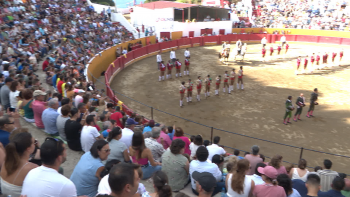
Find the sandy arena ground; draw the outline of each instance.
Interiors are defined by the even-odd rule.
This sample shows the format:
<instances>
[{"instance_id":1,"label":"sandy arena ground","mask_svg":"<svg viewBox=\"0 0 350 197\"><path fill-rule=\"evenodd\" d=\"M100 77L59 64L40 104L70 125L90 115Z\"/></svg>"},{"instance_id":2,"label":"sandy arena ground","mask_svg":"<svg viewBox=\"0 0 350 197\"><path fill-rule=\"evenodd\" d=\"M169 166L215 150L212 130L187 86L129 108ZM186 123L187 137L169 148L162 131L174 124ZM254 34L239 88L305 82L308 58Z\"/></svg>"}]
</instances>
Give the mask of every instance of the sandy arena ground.
<instances>
[{"instance_id":1,"label":"sandy arena ground","mask_svg":"<svg viewBox=\"0 0 350 197\"><path fill-rule=\"evenodd\" d=\"M116 76L111 85L114 90L145 104L192 121L185 120L154 110L154 119L158 122L182 127L186 133L203 135L204 139L210 139L211 127L295 146L350 156L348 134L350 127L350 106L349 102L350 90L350 71L349 67L350 58L346 57L350 53L349 49L345 48L343 60L340 67L318 70L311 74L295 75L296 61L297 56L310 55L314 52L339 52L339 46L303 44L291 45L287 54L278 56L275 54L269 61L261 62L261 44L250 44L244 62L234 61L232 56L228 65L222 64L218 59L218 52L222 46L211 46L191 48L191 57L190 76L175 78L173 69L173 79L158 82L159 73L156 66L156 57L149 57L130 66ZM194 82L199 74L203 78L210 73L213 80L218 75L222 75L233 68L239 71L239 66L243 66L244 74L244 90L236 90L231 94L224 94L221 87L219 96L214 96L215 85L211 85L211 95L208 99L204 99L203 88L200 103L196 99L197 92L193 91L193 102L188 104L185 99L184 107L179 107L179 93L178 88L182 80L187 82L190 77ZM221 144L249 152L251 146L257 143L261 148L261 153L269 157L279 153L284 156L284 160L297 163L299 158L300 149L275 144L235 135L214 129L214 136L221 135ZM285 101L289 95L293 96L293 104L300 93L304 93L307 104L302 113L302 121L292 123L287 126L281 123L285 112ZM307 159L309 166L322 166L323 159L328 158L333 161L335 170L350 174L350 170L346 167L350 159L337 157L308 151L304 151L303 158ZM136 112L150 119L151 115L151 109L120 95L116 94L118 98ZM319 103L314 112L314 118L305 117L309 104L310 95L316 86L319 90ZM177 56L184 63L184 49L175 51ZM163 61L169 61L169 52L162 54ZM209 127L196 124L191 121L200 123Z\"/></svg>"}]
</instances>

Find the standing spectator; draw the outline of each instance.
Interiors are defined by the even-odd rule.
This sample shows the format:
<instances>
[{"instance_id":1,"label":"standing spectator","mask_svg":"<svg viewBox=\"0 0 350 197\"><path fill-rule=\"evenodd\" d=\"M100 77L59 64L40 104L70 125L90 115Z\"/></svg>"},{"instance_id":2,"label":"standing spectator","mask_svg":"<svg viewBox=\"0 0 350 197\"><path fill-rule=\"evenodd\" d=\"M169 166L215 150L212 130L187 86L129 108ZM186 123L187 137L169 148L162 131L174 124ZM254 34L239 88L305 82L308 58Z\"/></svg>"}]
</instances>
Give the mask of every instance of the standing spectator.
<instances>
[{"instance_id":1,"label":"standing spectator","mask_svg":"<svg viewBox=\"0 0 350 197\"><path fill-rule=\"evenodd\" d=\"M185 144L181 139L177 139L173 141L170 147L170 152L169 150L165 152L162 156L162 171L166 173L169 179L169 184L173 191L179 191L185 187L188 183L189 177L188 178L189 172L189 163L188 159L184 156L183 156L185 145Z\"/></svg>"},{"instance_id":2,"label":"standing spectator","mask_svg":"<svg viewBox=\"0 0 350 197\"><path fill-rule=\"evenodd\" d=\"M323 163L324 165L324 170L318 170L317 172L320 178L321 182L321 191L324 192L329 191L331 188L331 184L334 178L340 175L335 171L331 171L332 163L330 160L326 159L325 159Z\"/></svg>"},{"instance_id":3,"label":"standing spectator","mask_svg":"<svg viewBox=\"0 0 350 197\"><path fill-rule=\"evenodd\" d=\"M217 154L220 155L224 156L226 153L226 152L223 148L218 145L220 141L220 137L219 136L215 136L213 140L213 144L208 146L207 145L208 152L209 150L209 155L208 159L211 161L213 156Z\"/></svg>"},{"instance_id":4,"label":"standing spectator","mask_svg":"<svg viewBox=\"0 0 350 197\"><path fill-rule=\"evenodd\" d=\"M40 90L35 90L33 94L35 100L32 103L32 107L34 114L35 123L38 128L43 129L44 129L44 125L42 119L42 114L46 107L46 102L44 102L46 94L46 93Z\"/></svg>"},{"instance_id":5,"label":"standing spectator","mask_svg":"<svg viewBox=\"0 0 350 197\"><path fill-rule=\"evenodd\" d=\"M17 107L18 100L20 91L18 90L20 86L18 82L17 81L13 81L10 86L10 91L9 95L10 103L10 107L16 109Z\"/></svg>"},{"instance_id":6,"label":"standing spectator","mask_svg":"<svg viewBox=\"0 0 350 197\"><path fill-rule=\"evenodd\" d=\"M9 139L10 133L16 129L16 124L15 126L16 121L15 118L17 118L17 123L19 117L14 117L8 115L4 115L0 117L0 141L5 148L8 143L9 143ZM19 116L18 113L16 114Z\"/></svg>"},{"instance_id":7,"label":"standing spectator","mask_svg":"<svg viewBox=\"0 0 350 197\"><path fill-rule=\"evenodd\" d=\"M191 153L191 152L189 148L190 142L190 141L186 136L185 138L184 133L181 127L176 127L174 135L173 140L178 139L180 139L184 141L185 143L185 149L184 153L189 155L190 157Z\"/></svg>"},{"instance_id":8,"label":"standing spectator","mask_svg":"<svg viewBox=\"0 0 350 197\"><path fill-rule=\"evenodd\" d=\"M196 135L193 142L192 141L189 147L191 152L190 158L194 158L196 151L198 148L198 147L203 145L203 139L201 135Z\"/></svg>"},{"instance_id":9,"label":"standing spectator","mask_svg":"<svg viewBox=\"0 0 350 197\"><path fill-rule=\"evenodd\" d=\"M286 170L285 166L281 165L283 157L279 155L275 155L271 160L269 164L269 165L273 167L277 170L279 176L280 173L281 174L288 174Z\"/></svg>"},{"instance_id":10,"label":"standing spectator","mask_svg":"<svg viewBox=\"0 0 350 197\"><path fill-rule=\"evenodd\" d=\"M76 121L79 115L78 110L79 109L73 108L72 108L70 112L71 118L66 121L64 129L65 134L68 146L71 150L78 151L82 151L82 148L80 140L82 127L81 123L80 123Z\"/></svg>"},{"instance_id":11,"label":"standing spectator","mask_svg":"<svg viewBox=\"0 0 350 197\"><path fill-rule=\"evenodd\" d=\"M170 146L172 142L172 141L166 132L167 127L164 125L162 125L160 126L161 130L160 136L157 141L162 144L164 149L167 150Z\"/></svg>"},{"instance_id":12,"label":"standing spectator","mask_svg":"<svg viewBox=\"0 0 350 197\"><path fill-rule=\"evenodd\" d=\"M321 182L320 178L317 174L311 173L307 176L307 180L305 184L305 185L307 189L307 193L306 197L317 197L320 192L320 182Z\"/></svg>"},{"instance_id":13,"label":"standing spectator","mask_svg":"<svg viewBox=\"0 0 350 197\"><path fill-rule=\"evenodd\" d=\"M5 84L1 87L0 91L1 105L2 105L4 110L7 111L7 108L11 107L10 106L10 98L9 96L10 92L10 88L11 84L13 81L13 79L9 77L8 76L5 80Z\"/></svg>"},{"instance_id":14,"label":"standing spectator","mask_svg":"<svg viewBox=\"0 0 350 197\"><path fill-rule=\"evenodd\" d=\"M196 192L197 192L199 197L207 197L214 196L213 192L215 191L216 184L216 180L214 176L210 173L206 172L200 172L196 171L194 172L193 173L193 178L196 182Z\"/></svg>"},{"instance_id":15,"label":"standing spectator","mask_svg":"<svg viewBox=\"0 0 350 197\"><path fill-rule=\"evenodd\" d=\"M261 175L262 175L258 170L259 167L263 167L263 168L267 165L263 163L259 163L256 165L255 172L253 175L247 175L251 177L250 178L254 181L255 185L261 185L265 183L262 178Z\"/></svg>"},{"instance_id":16,"label":"standing spectator","mask_svg":"<svg viewBox=\"0 0 350 197\"><path fill-rule=\"evenodd\" d=\"M265 183L264 184L255 186L254 189L253 193L254 197L286 197L285 191L284 191L283 187L277 185L277 181L276 180L278 173L276 169L274 167L270 166L267 166L263 168L259 166L258 170L262 175L262 179L263 179Z\"/></svg>"},{"instance_id":17,"label":"standing spectator","mask_svg":"<svg viewBox=\"0 0 350 197\"><path fill-rule=\"evenodd\" d=\"M130 160L130 155L129 157L128 147L123 142L119 141L122 135L122 131L120 127L114 127L109 133L107 140L109 143L109 144L111 151L109 156L108 157L107 162L113 160L117 160L127 162L131 161Z\"/></svg>"},{"instance_id":18,"label":"standing spectator","mask_svg":"<svg viewBox=\"0 0 350 197\"><path fill-rule=\"evenodd\" d=\"M122 128L124 128L124 125L122 123L123 121L122 120L123 116L121 112L120 111L120 107L118 106L116 106L116 111L110 116L110 120L114 120L116 121L118 126Z\"/></svg>"},{"instance_id":19,"label":"standing spectator","mask_svg":"<svg viewBox=\"0 0 350 197\"><path fill-rule=\"evenodd\" d=\"M58 169L60 168L60 165L66 161L66 155L67 157L65 146L61 140L49 137L48 137L42 145L40 150L40 157L43 165L32 170L28 173L24 180L21 194L29 197L48 196L63 197L76 196L76 188L73 182L64 176L58 173Z\"/></svg>"},{"instance_id":20,"label":"standing spectator","mask_svg":"<svg viewBox=\"0 0 350 197\"><path fill-rule=\"evenodd\" d=\"M307 163L305 159L300 159L298 164L298 168L292 168L290 171L289 176L292 180L297 179L299 179L305 182L306 182L308 174L309 174L309 171L305 168L307 167Z\"/></svg>"},{"instance_id":21,"label":"standing spectator","mask_svg":"<svg viewBox=\"0 0 350 197\"><path fill-rule=\"evenodd\" d=\"M61 111L62 115L58 115L57 117L56 124L58 132L59 132L59 136L65 141L67 141L65 131L65 127L66 121L70 119L69 116L69 114L71 110L71 108L69 104L65 104L61 109Z\"/></svg>"},{"instance_id":22,"label":"standing spectator","mask_svg":"<svg viewBox=\"0 0 350 197\"><path fill-rule=\"evenodd\" d=\"M289 179L288 175L284 174L279 174L281 175L278 175L277 179L278 185L284 188L285 192L287 197L301 197L301 196L297 190L293 188L292 187L292 182L290 178Z\"/></svg>"},{"instance_id":23,"label":"standing spectator","mask_svg":"<svg viewBox=\"0 0 350 197\"><path fill-rule=\"evenodd\" d=\"M19 108L24 110L24 119L28 122L33 123L35 122L34 117L34 113L32 107L33 97L33 93L31 89L24 89L23 91L22 89L22 94L23 100L19 107Z\"/></svg>"},{"instance_id":24,"label":"standing spectator","mask_svg":"<svg viewBox=\"0 0 350 197\"><path fill-rule=\"evenodd\" d=\"M147 125L143 130L143 134L144 133L152 131L153 126L154 128L155 122L154 120L150 120L148 123L148 127Z\"/></svg>"},{"instance_id":25,"label":"standing spectator","mask_svg":"<svg viewBox=\"0 0 350 197\"><path fill-rule=\"evenodd\" d=\"M255 170L256 166L257 163L261 163L264 161L260 158L259 153L259 146L255 145L252 148L252 154L249 154L245 155L245 159L247 159L250 163L251 167L248 173L248 175L253 175Z\"/></svg>"},{"instance_id":26,"label":"standing spectator","mask_svg":"<svg viewBox=\"0 0 350 197\"><path fill-rule=\"evenodd\" d=\"M59 136L58 130L56 125L57 117L60 115L57 113L57 109L59 106L58 99L56 98L54 98L49 101L48 102L48 108L43 111L42 116L42 121L44 125L45 129L45 133L49 134L53 136Z\"/></svg>"},{"instance_id":27,"label":"standing spectator","mask_svg":"<svg viewBox=\"0 0 350 197\"><path fill-rule=\"evenodd\" d=\"M15 196L20 196L21 194L23 182L25 178L29 171L39 166L35 164L28 161L30 156L34 151L36 142L30 133L20 133L15 135L14 139L5 147L6 155L4 165L2 165L1 174L1 190L3 194Z\"/></svg>"},{"instance_id":28,"label":"standing spectator","mask_svg":"<svg viewBox=\"0 0 350 197\"><path fill-rule=\"evenodd\" d=\"M235 172L231 173L228 174L226 179L227 185L227 194L228 196L237 197L247 197L252 196L252 193L255 185L253 180L247 175L245 174L248 172L250 165L248 160L246 159L241 159L243 160L239 160L237 164L237 168Z\"/></svg>"},{"instance_id":29,"label":"standing spectator","mask_svg":"<svg viewBox=\"0 0 350 197\"><path fill-rule=\"evenodd\" d=\"M201 146L197 149L196 156L197 160L192 160L190 164L189 173L190 173L192 190L195 195L198 195L198 192L196 190L196 185L195 180L193 176L194 171L201 172L207 172L212 174L216 179L217 183L216 182L216 187L212 195L214 196L216 194L222 191L222 188L225 188L225 183L221 182L222 178L222 174L219 168L216 164L212 163L210 163L206 160L208 160L209 153L206 147L202 146Z\"/></svg>"},{"instance_id":30,"label":"standing spectator","mask_svg":"<svg viewBox=\"0 0 350 197\"><path fill-rule=\"evenodd\" d=\"M86 118L86 122L85 126L82 129L80 138L82 149L85 152L89 152L92 146L95 142L95 141L99 139L103 139L103 138L102 134L100 134L94 125L95 125L95 116L93 115L88 115Z\"/></svg>"},{"instance_id":31,"label":"standing spectator","mask_svg":"<svg viewBox=\"0 0 350 197\"><path fill-rule=\"evenodd\" d=\"M161 162L161 160L162 156L165 151L165 150L162 145L162 144L156 141L159 139L160 135L160 129L159 127L155 127L153 128L152 129L152 135L150 138L146 138L145 141L145 146L149 149L150 149L154 160L157 162Z\"/></svg>"},{"instance_id":32,"label":"standing spectator","mask_svg":"<svg viewBox=\"0 0 350 197\"><path fill-rule=\"evenodd\" d=\"M143 175L142 179L146 179L150 178L153 174L153 173L161 170L161 166L159 162L154 161L151 150L147 148L146 148L143 134L140 132L135 132L133 136L132 137L132 146L129 147L129 151L131 158L132 156L133 163L136 163L140 165L143 173Z\"/></svg>"},{"instance_id":33,"label":"standing spectator","mask_svg":"<svg viewBox=\"0 0 350 197\"><path fill-rule=\"evenodd\" d=\"M70 178L75 185L77 189L77 194L78 196L82 195L86 195L90 197L96 197L99 181L101 180L100 173L104 170L104 166L102 162L107 159L110 153L110 149L108 143L104 140L96 140L92 146L89 151L86 152L80 159L78 163L75 167L73 172Z\"/></svg>"},{"instance_id":34,"label":"standing spectator","mask_svg":"<svg viewBox=\"0 0 350 197\"><path fill-rule=\"evenodd\" d=\"M126 122L125 128L123 129L122 130L122 136L120 140L121 142L125 143L125 145L129 148L131 146L132 142L132 138L134 134L133 130L135 126L135 125L139 124L133 120L134 119L128 118Z\"/></svg>"}]
</instances>

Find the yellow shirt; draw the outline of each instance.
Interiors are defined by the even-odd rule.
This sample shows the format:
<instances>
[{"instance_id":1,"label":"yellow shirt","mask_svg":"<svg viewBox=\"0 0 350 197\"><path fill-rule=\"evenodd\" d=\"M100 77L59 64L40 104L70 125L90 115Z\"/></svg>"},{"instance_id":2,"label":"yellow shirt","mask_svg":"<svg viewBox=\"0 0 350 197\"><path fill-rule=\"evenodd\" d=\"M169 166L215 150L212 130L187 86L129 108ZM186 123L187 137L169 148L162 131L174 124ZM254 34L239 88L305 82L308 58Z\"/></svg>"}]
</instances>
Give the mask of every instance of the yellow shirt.
<instances>
[{"instance_id":1,"label":"yellow shirt","mask_svg":"<svg viewBox=\"0 0 350 197\"><path fill-rule=\"evenodd\" d=\"M62 96L65 97L66 97L66 93L65 88L66 83L63 83L61 87L62 87Z\"/></svg>"}]
</instances>

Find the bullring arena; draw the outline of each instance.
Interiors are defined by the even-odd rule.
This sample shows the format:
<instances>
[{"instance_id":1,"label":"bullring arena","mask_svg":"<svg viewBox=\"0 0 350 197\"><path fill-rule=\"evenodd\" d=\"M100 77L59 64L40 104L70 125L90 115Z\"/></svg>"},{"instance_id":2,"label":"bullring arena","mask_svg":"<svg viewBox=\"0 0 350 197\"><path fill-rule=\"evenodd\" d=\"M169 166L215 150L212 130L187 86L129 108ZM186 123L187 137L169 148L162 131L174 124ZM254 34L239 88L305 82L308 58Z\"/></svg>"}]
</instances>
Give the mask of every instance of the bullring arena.
<instances>
[{"instance_id":1,"label":"bullring arena","mask_svg":"<svg viewBox=\"0 0 350 197\"><path fill-rule=\"evenodd\" d=\"M211 139L211 127L213 127L213 136L218 135L222 137L222 145L247 151L255 144L260 146L263 154L268 152L267 158L279 153L284 156L283 160L297 162L300 155L300 149L267 142L228 133L217 129L224 130L284 144L338 154L348 155L348 146L347 133L350 121L349 112L350 106L348 102L350 83L347 76L350 76L349 61L347 54L348 47L333 45L302 43L291 43L287 55L283 49L281 55L277 56L276 50L272 59L268 58L263 63L261 59L261 44L248 44L248 48L244 62L234 60L231 54L228 64L224 64L218 60L218 54L221 49L220 45L190 48L191 55L190 76L175 77L174 70L172 79L158 82L159 71L157 70L156 57L152 56L137 62L127 67L114 78L110 85L112 89L116 91L116 96L135 112L149 118L153 117L157 122L182 127L187 134L202 134L204 139ZM197 92L193 90L193 101L189 103L184 100L184 107L179 107L179 93L178 88L182 80L188 82L189 77L194 81L201 75L203 80L209 73L214 80L217 75L223 75L225 71L231 71L233 67L238 71L240 66L243 66L244 74L244 90L234 90L231 94L223 93L221 84L219 97L214 95L215 84L211 86L211 96L206 99L202 91L200 103L196 99ZM344 47L345 55L340 66L315 70L313 74L295 75L296 62L297 56L302 56L302 60L306 55L310 55L314 52L326 53L338 52ZM300 93L304 93L307 105L304 109L301 117L302 121L294 122L286 126L283 122L283 116L285 112L285 101L289 95L293 96L293 105ZM307 151L303 151L302 158L307 158L311 167L322 165L323 158L329 158L337 162L336 170L349 173L345 166L349 159ZM305 117L309 106L310 95L315 87L319 89L319 104L316 108L313 119ZM178 49L175 54L184 63L184 49ZM166 63L169 58L169 51L162 54L162 58ZM140 102L154 108L153 115L150 108L139 103ZM156 108L168 113L159 112ZM272 44L275 49L277 44Z\"/></svg>"}]
</instances>

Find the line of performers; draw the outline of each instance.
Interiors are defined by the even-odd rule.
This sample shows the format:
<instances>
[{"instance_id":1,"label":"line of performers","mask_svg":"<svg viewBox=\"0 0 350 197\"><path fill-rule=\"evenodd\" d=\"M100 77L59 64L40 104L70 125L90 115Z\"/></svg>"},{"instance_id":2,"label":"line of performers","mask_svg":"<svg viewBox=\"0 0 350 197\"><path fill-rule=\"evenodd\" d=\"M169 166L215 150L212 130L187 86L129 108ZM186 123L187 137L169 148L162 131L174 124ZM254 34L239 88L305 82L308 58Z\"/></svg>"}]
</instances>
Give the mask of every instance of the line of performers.
<instances>
[{"instance_id":1,"label":"line of performers","mask_svg":"<svg viewBox=\"0 0 350 197\"><path fill-rule=\"evenodd\" d=\"M280 55L282 50L284 47L285 44L285 54L287 54L289 47L290 47L288 43L282 43L282 44L277 46L276 51L277 51L277 55ZM266 54L267 52L266 48L266 44L263 44L262 51L262 61L265 61ZM275 51L274 47L271 45L269 50L269 54L271 58L272 57Z\"/></svg>"},{"instance_id":2,"label":"line of performers","mask_svg":"<svg viewBox=\"0 0 350 197\"><path fill-rule=\"evenodd\" d=\"M164 61L161 61L159 65L160 74L159 77L159 81L163 81L165 78L165 72L166 74L166 79L171 79L172 77L172 69L175 68L175 74L176 78L178 77L182 77L181 71L182 63L178 60L180 59L175 59L174 63L172 60L169 60L166 66L164 63ZM189 75L189 70L190 62L189 57L186 57L185 62L184 72L183 75Z\"/></svg>"},{"instance_id":3,"label":"line of performers","mask_svg":"<svg viewBox=\"0 0 350 197\"><path fill-rule=\"evenodd\" d=\"M315 70L313 69L321 69L325 67L328 67L337 66L335 63L335 60L337 56L337 52L333 52L331 55L331 64L328 64L329 55L326 51L322 56L322 64L320 64L320 62L321 56L320 51L316 56L314 52L310 57L310 61L311 65L309 67L309 73L311 73ZM307 54L303 61L304 63L304 65L301 71L301 74L304 74L306 69L307 69L309 61L309 57ZM297 68L295 72L296 75L300 74L299 73L300 63L301 65L302 59L300 55L297 59ZM344 55L343 49L341 49L341 50L339 53L339 62L338 66L341 66L340 65L341 60L342 62L342 58Z\"/></svg>"},{"instance_id":4,"label":"line of performers","mask_svg":"<svg viewBox=\"0 0 350 197\"><path fill-rule=\"evenodd\" d=\"M226 70L222 78L221 74L217 76L215 80L215 95L219 95L219 91L222 79L223 78L223 82L224 87L223 88L223 92L225 93L227 88L228 95L229 94L231 94L231 91L234 91L234 86L236 75L237 75L238 79L237 80L237 89L242 89L242 91L244 87L243 84L243 68L244 67L240 66L240 69L237 74L233 68L230 74ZM209 74L204 80L204 82L201 77L202 76L198 76L196 81L197 97L197 101L201 100L200 96L202 89L203 85L205 90L204 92L205 98L210 97L210 89L212 81L212 80ZM186 98L187 102L192 102L192 93L194 86L194 84L190 78L187 83L185 81L181 82L181 84L179 88L180 98L180 107L184 106L183 105L183 100L185 96L187 90L187 94Z\"/></svg>"}]
</instances>

